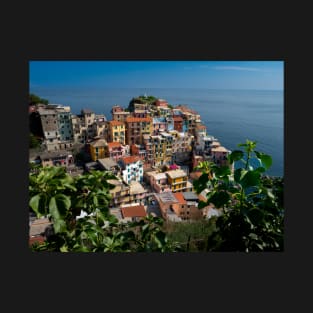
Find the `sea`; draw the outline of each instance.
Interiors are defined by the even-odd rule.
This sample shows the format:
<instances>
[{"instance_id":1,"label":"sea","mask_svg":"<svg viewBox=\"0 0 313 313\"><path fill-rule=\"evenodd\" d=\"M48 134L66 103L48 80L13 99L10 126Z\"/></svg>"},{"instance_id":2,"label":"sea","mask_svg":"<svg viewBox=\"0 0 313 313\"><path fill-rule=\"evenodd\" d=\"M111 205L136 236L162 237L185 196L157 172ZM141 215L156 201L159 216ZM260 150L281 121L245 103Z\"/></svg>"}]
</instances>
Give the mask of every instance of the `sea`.
<instances>
[{"instance_id":1,"label":"sea","mask_svg":"<svg viewBox=\"0 0 313 313\"><path fill-rule=\"evenodd\" d=\"M87 108L92 110L97 114L104 114L109 121L112 117L110 110L113 105L119 105L126 108L133 97L142 95L153 96L167 100L173 106L183 104L198 112L203 123L207 128L207 133L217 138L224 147L230 150L238 149L238 143L245 143L247 139L258 142L255 150L271 155L273 161L272 165L265 174L273 176L284 176L284 92L280 90L224 90L176 88L124 88L74 87L46 87L34 86L30 88L30 92L48 100L52 104L70 105L72 114L80 114L82 109Z\"/></svg>"}]
</instances>

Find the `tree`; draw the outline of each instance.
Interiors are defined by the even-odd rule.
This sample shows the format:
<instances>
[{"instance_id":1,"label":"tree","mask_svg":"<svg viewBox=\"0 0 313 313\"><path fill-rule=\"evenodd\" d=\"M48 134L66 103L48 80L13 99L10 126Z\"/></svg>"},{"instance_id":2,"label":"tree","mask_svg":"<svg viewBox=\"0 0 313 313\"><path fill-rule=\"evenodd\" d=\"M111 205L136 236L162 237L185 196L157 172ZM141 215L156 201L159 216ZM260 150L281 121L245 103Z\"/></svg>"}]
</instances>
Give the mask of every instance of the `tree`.
<instances>
[{"instance_id":1,"label":"tree","mask_svg":"<svg viewBox=\"0 0 313 313\"><path fill-rule=\"evenodd\" d=\"M203 161L198 168L202 170L203 174L198 180L194 181L194 186L198 194L206 188L210 189L206 202L200 202L199 209L211 203L217 208L223 209L223 214L216 219L216 229L212 235L208 236L208 251L282 251L284 247L283 233L284 227L284 211L282 198L283 192L283 178L276 181L261 175L272 165L272 159L270 156L255 150L256 142L247 140L245 144L239 144L244 150L235 150L228 156L229 164L236 162L241 165L232 173L228 166L220 167Z\"/></svg>"},{"instance_id":2,"label":"tree","mask_svg":"<svg viewBox=\"0 0 313 313\"><path fill-rule=\"evenodd\" d=\"M47 99L41 98L38 96L34 94L29 94L29 105L34 105L40 103L44 104L48 104L50 102Z\"/></svg>"}]
</instances>

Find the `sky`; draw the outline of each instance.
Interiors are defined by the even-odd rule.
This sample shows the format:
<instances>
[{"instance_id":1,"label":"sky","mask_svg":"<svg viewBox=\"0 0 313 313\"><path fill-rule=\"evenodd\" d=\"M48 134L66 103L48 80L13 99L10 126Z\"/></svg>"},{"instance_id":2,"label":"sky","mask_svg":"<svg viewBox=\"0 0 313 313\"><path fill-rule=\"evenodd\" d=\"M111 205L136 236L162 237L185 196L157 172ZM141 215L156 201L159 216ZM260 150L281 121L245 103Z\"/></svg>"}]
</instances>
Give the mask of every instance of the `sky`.
<instances>
[{"instance_id":1,"label":"sky","mask_svg":"<svg viewBox=\"0 0 313 313\"><path fill-rule=\"evenodd\" d=\"M29 82L30 88L44 87L85 88L83 87L108 88L197 88L220 89L243 89L266 90L283 90L284 84L284 61L29 61Z\"/></svg>"}]
</instances>

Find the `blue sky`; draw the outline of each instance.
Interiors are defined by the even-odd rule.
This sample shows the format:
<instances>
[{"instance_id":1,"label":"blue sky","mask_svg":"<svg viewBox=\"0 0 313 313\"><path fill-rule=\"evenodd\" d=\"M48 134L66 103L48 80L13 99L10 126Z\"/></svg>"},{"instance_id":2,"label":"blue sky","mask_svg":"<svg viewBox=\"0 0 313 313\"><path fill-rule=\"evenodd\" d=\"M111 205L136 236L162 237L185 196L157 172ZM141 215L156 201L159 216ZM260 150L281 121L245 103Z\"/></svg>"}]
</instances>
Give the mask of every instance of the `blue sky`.
<instances>
[{"instance_id":1,"label":"blue sky","mask_svg":"<svg viewBox=\"0 0 313 313\"><path fill-rule=\"evenodd\" d=\"M81 88L85 87L120 88L197 88L220 89L258 89L283 90L284 74L284 61L29 61L29 76L30 88L35 87L61 87L70 88L77 87Z\"/></svg>"}]
</instances>

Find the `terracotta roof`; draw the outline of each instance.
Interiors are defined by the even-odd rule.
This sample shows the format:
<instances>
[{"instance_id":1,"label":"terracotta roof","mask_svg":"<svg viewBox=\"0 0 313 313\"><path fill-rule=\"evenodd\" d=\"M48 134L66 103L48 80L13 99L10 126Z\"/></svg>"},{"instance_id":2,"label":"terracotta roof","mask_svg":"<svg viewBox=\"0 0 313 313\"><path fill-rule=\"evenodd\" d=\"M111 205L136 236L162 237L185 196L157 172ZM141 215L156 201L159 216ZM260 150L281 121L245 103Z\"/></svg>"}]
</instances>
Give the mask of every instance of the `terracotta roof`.
<instances>
[{"instance_id":1,"label":"terracotta roof","mask_svg":"<svg viewBox=\"0 0 313 313\"><path fill-rule=\"evenodd\" d=\"M135 206L123 207L122 206L121 210L123 218L128 217L145 217L147 214L144 208L144 206L140 205Z\"/></svg>"},{"instance_id":2,"label":"terracotta roof","mask_svg":"<svg viewBox=\"0 0 313 313\"><path fill-rule=\"evenodd\" d=\"M124 122L114 120L110 120L112 121L109 121L110 125L115 126L124 126Z\"/></svg>"},{"instance_id":3,"label":"terracotta roof","mask_svg":"<svg viewBox=\"0 0 313 313\"><path fill-rule=\"evenodd\" d=\"M129 164L134 163L140 160L141 159L137 156L126 156L128 157L123 157L122 159L125 164Z\"/></svg>"},{"instance_id":4,"label":"terracotta roof","mask_svg":"<svg viewBox=\"0 0 313 313\"><path fill-rule=\"evenodd\" d=\"M187 203L184 198L184 196L182 192L177 192L173 194L176 199L178 200L179 204L187 204Z\"/></svg>"},{"instance_id":5,"label":"terracotta roof","mask_svg":"<svg viewBox=\"0 0 313 313\"><path fill-rule=\"evenodd\" d=\"M127 117L126 120L126 122L138 122L136 123L141 122L152 122L152 118L150 117L141 118L135 117Z\"/></svg>"},{"instance_id":6,"label":"terracotta roof","mask_svg":"<svg viewBox=\"0 0 313 313\"><path fill-rule=\"evenodd\" d=\"M119 142L111 142L107 143L108 147L111 148L117 147L121 147L123 145Z\"/></svg>"},{"instance_id":7,"label":"terracotta roof","mask_svg":"<svg viewBox=\"0 0 313 313\"><path fill-rule=\"evenodd\" d=\"M175 117L177 116L173 117L173 120L176 121L183 121L183 118L179 116Z\"/></svg>"}]
</instances>

